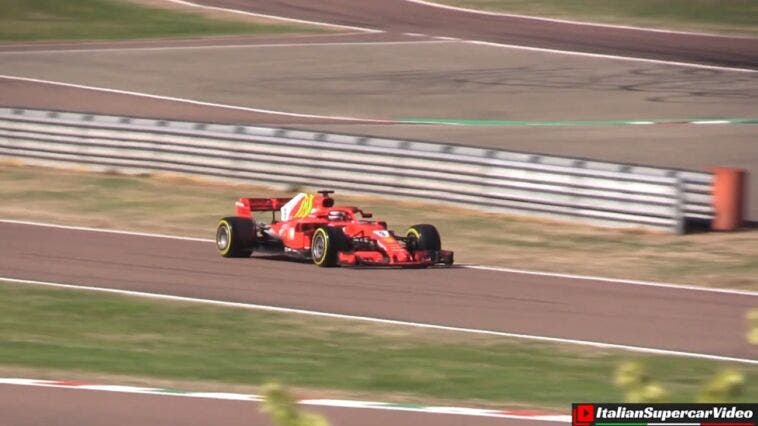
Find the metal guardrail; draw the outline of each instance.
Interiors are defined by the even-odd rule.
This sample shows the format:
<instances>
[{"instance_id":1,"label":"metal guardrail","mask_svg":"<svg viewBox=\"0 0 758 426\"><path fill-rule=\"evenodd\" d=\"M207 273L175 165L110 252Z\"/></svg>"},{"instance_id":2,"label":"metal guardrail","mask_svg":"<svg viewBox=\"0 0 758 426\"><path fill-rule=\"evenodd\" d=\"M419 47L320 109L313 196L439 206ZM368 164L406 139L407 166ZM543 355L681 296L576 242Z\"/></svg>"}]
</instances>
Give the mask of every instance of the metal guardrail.
<instances>
[{"instance_id":1,"label":"metal guardrail","mask_svg":"<svg viewBox=\"0 0 758 426\"><path fill-rule=\"evenodd\" d=\"M638 227L681 232L687 219L712 219L711 194L712 176L708 173L648 167L426 142L406 141L249 126L236 126L45 111L0 108L0 156L23 158L28 161L81 164L107 167L125 171L168 171L242 180L314 187L327 187L345 191L374 193L464 204L493 211L553 217L616 227Z\"/></svg>"}]
</instances>

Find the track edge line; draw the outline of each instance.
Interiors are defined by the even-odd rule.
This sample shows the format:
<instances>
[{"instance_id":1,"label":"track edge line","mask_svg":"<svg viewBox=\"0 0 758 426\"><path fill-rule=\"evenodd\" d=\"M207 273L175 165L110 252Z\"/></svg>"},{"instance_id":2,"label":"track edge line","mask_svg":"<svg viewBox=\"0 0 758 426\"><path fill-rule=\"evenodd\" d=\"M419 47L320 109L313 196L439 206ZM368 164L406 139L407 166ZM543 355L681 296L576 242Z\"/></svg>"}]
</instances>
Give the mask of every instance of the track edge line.
<instances>
[{"instance_id":1,"label":"track edge line","mask_svg":"<svg viewBox=\"0 0 758 426\"><path fill-rule=\"evenodd\" d=\"M563 278L619 284L635 285L666 288L690 291L710 292L758 297L758 291L744 290L728 288L721 288L703 287L690 284L649 281L576 274L518 269L498 266L467 264L460 264L456 266L469 269L529 275ZM67 225L14 219L0 218L0 223L4 223L20 225L46 227L79 231L87 232L106 233L120 235L127 235L151 238L158 238L200 242L216 242L212 239L206 238L179 236L145 232Z\"/></svg>"},{"instance_id":2,"label":"track edge line","mask_svg":"<svg viewBox=\"0 0 758 426\"><path fill-rule=\"evenodd\" d=\"M291 314L392 325L434 330L510 338L599 348L625 351L655 355L670 356L754 365L758 365L758 360L720 355L620 344L599 342L565 338L524 334L482 329L476 329L390 319L342 314L266 305L189 297L158 293L151 293L129 290L32 280L0 276L0 281L16 284L36 285L37 286L107 293L141 298L210 305Z\"/></svg>"}]
</instances>

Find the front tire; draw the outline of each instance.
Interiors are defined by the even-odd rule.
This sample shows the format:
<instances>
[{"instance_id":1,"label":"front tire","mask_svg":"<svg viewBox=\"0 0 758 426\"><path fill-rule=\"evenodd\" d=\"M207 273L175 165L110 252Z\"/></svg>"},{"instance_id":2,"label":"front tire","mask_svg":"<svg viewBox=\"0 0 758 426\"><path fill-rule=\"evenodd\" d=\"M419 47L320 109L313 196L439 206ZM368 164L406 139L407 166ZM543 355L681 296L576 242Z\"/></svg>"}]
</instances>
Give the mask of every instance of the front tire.
<instances>
[{"instance_id":1,"label":"front tire","mask_svg":"<svg viewBox=\"0 0 758 426\"><path fill-rule=\"evenodd\" d=\"M221 256L229 258L241 258L248 257L252 254L255 241L255 225L251 219L236 217L227 217L220 220L217 228L216 237L217 248Z\"/></svg>"},{"instance_id":2,"label":"front tire","mask_svg":"<svg viewBox=\"0 0 758 426\"><path fill-rule=\"evenodd\" d=\"M343 233L340 229L331 227L320 227L314 232L311 243L311 256L315 265L322 267L333 267L338 266L339 257L338 259L339 252L345 250L345 237Z\"/></svg>"},{"instance_id":3,"label":"front tire","mask_svg":"<svg viewBox=\"0 0 758 426\"><path fill-rule=\"evenodd\" d=\"M425 224L418 224L411 227L406 231L407 245L407 249L412 252L418 250L434 252L439 252L441 249L441 239L437 230L433 225Z\"/></svg>"}]
</instances>

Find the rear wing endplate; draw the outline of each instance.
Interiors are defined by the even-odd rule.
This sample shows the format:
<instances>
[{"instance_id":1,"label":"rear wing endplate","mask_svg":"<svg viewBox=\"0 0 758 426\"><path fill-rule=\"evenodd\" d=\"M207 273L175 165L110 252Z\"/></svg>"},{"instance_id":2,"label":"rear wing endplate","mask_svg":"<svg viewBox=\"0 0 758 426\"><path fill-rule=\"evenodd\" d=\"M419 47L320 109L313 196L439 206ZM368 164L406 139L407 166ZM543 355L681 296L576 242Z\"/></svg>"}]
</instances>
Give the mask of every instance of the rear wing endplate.
<instances>
[{"instance_id":1,"label":"rear wing endplate","mask_svg":"<svg viewBox=\"0 0 758 426\"><path fill-rule=\"evenodd\" d=\"M238 216L243 217L252 217L252 212L261 211L277 211L291 199L289 198L240 198L235 204Z\"/></svg>"}]
</instances>

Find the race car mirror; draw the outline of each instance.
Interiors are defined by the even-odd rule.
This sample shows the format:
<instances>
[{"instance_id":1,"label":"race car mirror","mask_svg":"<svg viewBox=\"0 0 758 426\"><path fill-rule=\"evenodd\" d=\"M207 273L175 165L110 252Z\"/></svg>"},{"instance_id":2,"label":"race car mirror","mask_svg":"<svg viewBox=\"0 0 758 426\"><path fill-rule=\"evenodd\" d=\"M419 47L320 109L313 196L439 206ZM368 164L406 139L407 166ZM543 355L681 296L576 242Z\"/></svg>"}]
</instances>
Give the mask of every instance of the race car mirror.
<instances>
[{"instance_id":1,"label":"race car mirror","mask_svg":"<svg viewBox=\"0 0 758 426\"><path fill-rule=\"evenodd\" d=\"M373 214L370 212L364 212L363 210L356 208L354 208L354 212L360 213L362 218L372 218Z\"/></svg>"}]
</instances>

